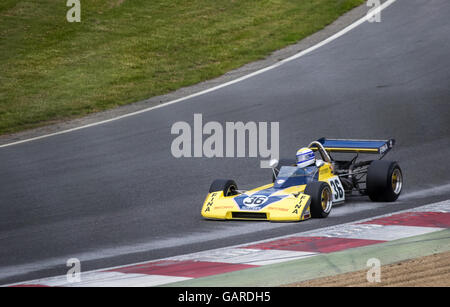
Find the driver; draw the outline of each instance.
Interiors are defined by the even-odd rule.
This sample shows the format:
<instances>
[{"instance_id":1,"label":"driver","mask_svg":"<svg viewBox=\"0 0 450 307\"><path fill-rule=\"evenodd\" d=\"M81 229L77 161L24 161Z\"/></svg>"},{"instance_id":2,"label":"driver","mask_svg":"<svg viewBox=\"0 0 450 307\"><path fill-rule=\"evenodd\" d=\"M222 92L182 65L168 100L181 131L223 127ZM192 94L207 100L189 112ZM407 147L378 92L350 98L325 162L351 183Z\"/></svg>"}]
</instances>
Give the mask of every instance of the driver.
<instances>
[{"instance_id":1,"label":"driver","mask_svg":"<svg viewBox=\"0 0 450 307\"><path fill-rule=\"evenodd\" d=\"M298 150L296 154L297 162L297 167L304 168L315 164L316 161L314 152L311 149L307 148L302 148Z\"/></svg>"}]
</instances>

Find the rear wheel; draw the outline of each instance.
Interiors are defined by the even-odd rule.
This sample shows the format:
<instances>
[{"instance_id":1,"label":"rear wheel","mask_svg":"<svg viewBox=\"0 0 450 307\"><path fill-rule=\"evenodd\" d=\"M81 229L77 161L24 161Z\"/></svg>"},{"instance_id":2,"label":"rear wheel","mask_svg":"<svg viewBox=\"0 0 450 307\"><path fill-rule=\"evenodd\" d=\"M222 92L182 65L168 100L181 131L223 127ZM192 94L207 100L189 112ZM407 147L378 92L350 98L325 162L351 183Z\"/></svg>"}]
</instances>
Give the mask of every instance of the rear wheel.
<instances>
[{"instance_id":1,"label":"rear wheel","mask_svg":"<svg viewBox=\"0 0 450 307\"><path fill-rule=\"evenodd\" d=\"M212 183L209 190L209 193L222 191L224 196L229 196L236 195L237 193L237 185L234 180L226 179L217 179L212 182Z\"/></svg>"},{"instance_id":2,"label":"rear wheel","mask_svg":"<svg viewBox=\"0 0 450 307\"><path fill-rule=\"evenodd\" d=\"M317 182L313 182L307 185L304 193L310 196L311 200L310 205L310 210L312 218L326 218L331 211L332 207L332 192L330 187L328 183L319 181Z\"/></svg>"},{"instance_id":3,"label":"rear wheel","mask_svg":"<svg viewBox=\"0 0 450 307\"><path fill-rule=\"evenodd\" d=\"M368 196L372 201L383 202L394 202L399 196L403 187L403 177L401 169L397 162L376 160L371 163L368 169L367 176L367 184L366 182Z\"/></svg>"}]
</instances>

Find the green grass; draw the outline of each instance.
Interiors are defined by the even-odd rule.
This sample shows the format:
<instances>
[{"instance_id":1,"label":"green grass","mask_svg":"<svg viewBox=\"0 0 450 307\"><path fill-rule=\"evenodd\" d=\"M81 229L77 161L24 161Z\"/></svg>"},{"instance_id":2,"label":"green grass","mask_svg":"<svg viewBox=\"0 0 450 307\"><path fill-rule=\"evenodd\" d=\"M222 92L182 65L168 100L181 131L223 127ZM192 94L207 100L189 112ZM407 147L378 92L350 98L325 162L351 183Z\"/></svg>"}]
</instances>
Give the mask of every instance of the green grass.
<instances>
[{"instance_id":1,"label":"green grass","mask_svg":"<svg viewBox=\"0 0 450 307\"><path fill-rule=\"evenodd\" d=\"M65 0L1 0L0 5L0 134L10 133L127 104L159 95L218 76L243 64L263 58L273 51L295 42L323 28L345 12L365 1L361 0L135 0L81 0L81 23L67 23Z\"/></svg>"}]
</instances>

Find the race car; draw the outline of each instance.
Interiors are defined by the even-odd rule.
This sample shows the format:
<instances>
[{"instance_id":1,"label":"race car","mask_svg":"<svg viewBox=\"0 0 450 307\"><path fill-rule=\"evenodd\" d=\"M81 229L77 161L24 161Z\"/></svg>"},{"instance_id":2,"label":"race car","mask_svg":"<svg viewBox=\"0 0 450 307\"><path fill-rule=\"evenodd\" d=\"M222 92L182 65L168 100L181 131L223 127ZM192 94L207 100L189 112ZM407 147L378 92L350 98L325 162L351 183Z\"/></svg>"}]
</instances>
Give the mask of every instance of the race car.
<instances>
[{"instance_id":1,"label":"race car","mask_svg":"<svg viewBox=\"0 0 450 307\"><path fill-rule=\"evenodd\" d=\"M393 202L399 197L403 186L403 175L398 162L382 160L386 154L390 151L395 143L395 139L378 140L329 139L322 138L310 143L304 151L312 152L306 155L314 164L304 167L300 167L301 163L272 160L270 164L272 168L272 183L267 184L247 191L239 190L235 181L230 179L217 179L213 181L201 210L202 216L207 219L230 220L302 221L311 218L326 218L332 210L333 205L345 202L346 198L355 194L366 195L373 201L380 202ZM358 161L359 154L379 154L378 160L370 160ZM340 153L353 154L351 159L334 159L331 154Z\"/></svg>"}]
</instances>

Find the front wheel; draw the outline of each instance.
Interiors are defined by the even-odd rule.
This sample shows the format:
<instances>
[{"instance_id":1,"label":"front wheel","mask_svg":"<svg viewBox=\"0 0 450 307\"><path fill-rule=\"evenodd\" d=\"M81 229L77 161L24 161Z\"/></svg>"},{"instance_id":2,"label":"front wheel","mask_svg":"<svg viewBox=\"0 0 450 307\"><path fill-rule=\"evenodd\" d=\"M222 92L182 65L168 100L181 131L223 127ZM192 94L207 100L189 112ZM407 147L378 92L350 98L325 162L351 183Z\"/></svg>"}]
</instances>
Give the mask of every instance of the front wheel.
<instances>
[{"instance_id":1,"label":"front wheel","mask_svg":"<svg viewBox=\"0 0 450 307\"><path fill-rule=\"evenodd\" d=\"M310 196L311 200L310 205L310 210L312 218L326 218L331 211L332 207L332 192L330 187L328 183L319 181L317 182L313 182L307 185L304 193Z\"/></svg>"},{"instance_id":2,"label":"front wheel","mask_svg":"<svg viewBox=\"0 0 450 307\"><path fill-rule=\"evenodd\" d=\"M209 193L222 191L224 196L229 196L236 195L237 193L237 185L234 180L226 179L217 179L212 182L212 183L209 190Z\"/></svg>"},{"instance_id":3,"label":"front wheel","mask_svg":"<svg viewBox=\"0 0 450 307\"><path fill-rule=\"evenodd\" d=\"M368 196L372 201L381 202L394 202L399 196L403 187L403 175L400 167L397 162L376 160L371 163L368 169L366 182Z\"/></svg>"}]
</instances>

